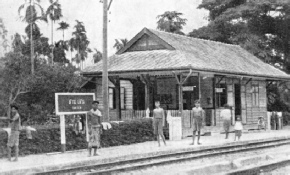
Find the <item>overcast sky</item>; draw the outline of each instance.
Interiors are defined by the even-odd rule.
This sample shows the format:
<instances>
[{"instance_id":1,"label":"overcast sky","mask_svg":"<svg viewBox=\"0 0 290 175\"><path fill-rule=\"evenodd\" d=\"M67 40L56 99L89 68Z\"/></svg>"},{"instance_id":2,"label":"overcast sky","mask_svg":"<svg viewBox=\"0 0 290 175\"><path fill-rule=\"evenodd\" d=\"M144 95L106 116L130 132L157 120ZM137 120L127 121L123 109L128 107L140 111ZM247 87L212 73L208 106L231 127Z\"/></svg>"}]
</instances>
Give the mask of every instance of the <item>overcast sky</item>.
<instances>
[{"instance_id":1,"label":"overcast sky","mask_svg":"<svg viewBox=\"0 0 290 175\"><path fill-rule=\"evenodd\" d=\"M109 15L108 36L108 42L109 56L115 53L113 46L116 38L125 38L130 39L140 31L144 27L156 29L157 25L157 21L156 16L168 11L177 11L183 13L183 17L187 19L187 24L184 28L183 32L187 33L194 29L196 29L207 24L206 18L208 13L205 10L197 9L202 0L114 0L110 9ZM87 31L87 35L90 41L90 48L96 48L102 51L102 3L98 0L59 0L62 6L63 12L63 18L59 21L64 21L70 24L70 29L65 34L65 39L69 39L73 30L73 26L75 25L75 19L84 22ZM26 1L24 0L0 0L0 18L2 18L9 32L9 36L17 32L23 34L26 24L19 19L18 10L19 6ZM42 32L46 37L50 38L50 29L51 31L50 23L39 23ZM62 38L62 32L58 31L55 31L54 39L58 40ZM41 0L41 4L45 10L48 5L49 0ZM58 28L58 24L54 26Z\"/></svg>"}]
</instances>

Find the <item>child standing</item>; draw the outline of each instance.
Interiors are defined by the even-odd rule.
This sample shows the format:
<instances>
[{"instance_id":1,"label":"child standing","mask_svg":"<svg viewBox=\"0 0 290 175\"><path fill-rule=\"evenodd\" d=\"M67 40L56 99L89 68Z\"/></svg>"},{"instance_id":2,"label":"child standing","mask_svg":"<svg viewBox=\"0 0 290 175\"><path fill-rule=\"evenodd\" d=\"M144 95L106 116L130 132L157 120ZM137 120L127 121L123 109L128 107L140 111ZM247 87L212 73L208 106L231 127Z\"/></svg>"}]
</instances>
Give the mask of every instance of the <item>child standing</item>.
<instances>
[{"instance_id":1,"label":"child standing","mask_svg":"<svg viewBox=\"0 0 290 175\"><path fill-rule=\"evenodd\" d=\"M235 140L233 141L236 141L236 138L237 136L239 141L242 134L243 127L240 116L237 116L237 120L236 120L234 128L235 132Z\"/></svg>"},{"instance_id":2,"label":"child standing","mask_svg":"<svg viewBox=\"0 0 290 175\"><path fill-rule=\"evenodd\" d=\"M265 129L266 130L264 118L263 117L259 117L258 122L258 130L263 129Z\"/></svg>"}]
</instances>

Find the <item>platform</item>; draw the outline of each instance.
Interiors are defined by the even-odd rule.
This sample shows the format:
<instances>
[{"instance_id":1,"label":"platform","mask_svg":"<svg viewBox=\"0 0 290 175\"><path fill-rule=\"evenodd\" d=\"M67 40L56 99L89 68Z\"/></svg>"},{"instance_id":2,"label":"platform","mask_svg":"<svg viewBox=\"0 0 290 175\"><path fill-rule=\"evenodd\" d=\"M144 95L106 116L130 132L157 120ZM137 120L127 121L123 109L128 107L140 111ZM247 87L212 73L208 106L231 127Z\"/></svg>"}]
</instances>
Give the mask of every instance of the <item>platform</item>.
<instances>
[{"instance_id":1,"label":"platform","mask_svg":"<svg viewBox=\"0 0 290 175\"><path fill-rule=\"evenodd\" d=\"M209 136L202 136L201 141L202 145L188 145L192 142L190 137L179 141L167 141L167 146L163 146L163 143L159 148L156 141L147 142L129 145L119 146L105 148L99 149L100 156L91 157L87 157L87 150L81 150L63 153L57 153L33 155L26 156L20 157L18 162L10 162L6 159L0 159L0 175L5 174L9 174L13 175L18 174L24 175L25 174L32 174L38 172L42 172L46 170L55 170L67 167L86 165L109 162L149 156L186 150L201 149L212 147L216 147L230 144L234 144L234 134L231 133L228 140L224 139L225 135L223 134L216 134ZM249 132L243 133L240 143L251 141L269 139L274 139L281 138L290 137L290 127L284 127L283 130L256 132Z\"/></svg>"}]
</instances>

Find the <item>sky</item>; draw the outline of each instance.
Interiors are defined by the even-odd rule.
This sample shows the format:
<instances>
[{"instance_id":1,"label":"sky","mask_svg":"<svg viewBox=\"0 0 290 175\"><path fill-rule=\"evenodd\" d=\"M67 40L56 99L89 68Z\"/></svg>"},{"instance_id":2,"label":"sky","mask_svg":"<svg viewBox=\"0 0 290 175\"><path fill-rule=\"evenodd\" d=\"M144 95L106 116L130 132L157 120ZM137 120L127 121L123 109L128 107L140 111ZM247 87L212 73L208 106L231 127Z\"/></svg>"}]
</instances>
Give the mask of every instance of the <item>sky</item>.
<instances>
[{"instance_id":1,"label":"sky","mask_svg":"<svg viewBox=\"0 0 290 175\"><path fill-rule=\"evenodd\" d=\"M194 29L200 28L208 23L207 19L208 12L202 9L196 9L202 0L113 0L108 16L109 23L108 24L108 54L109 56L115 53L116 51L113 47L116 39L121 39L126 38L129 40L145 27L153 29L156 29L157 16L164 13L166 11L175 11L183 13L182 17L187 19L187 23L183 30L184 33L188 33ZM102 50L103 11L103 4L98 0L59 0L59 2L62 6L63 18L59 21L65 21L71 26L65 33L65 39L69 39L73 30L73 26L76 24L75 19L83 22L86 28L88 38L90 42L89 48L94 49ZM24 0L0 0L0 18L2 18L10 36L17 32L24 35L24 29L27 24L21 21L18 12L18 7L26 1ZM44 36L51 38L51 23L39 22L39 26ZM54 31L54 42L62 39L62 31ZM49 0L41 0L41 5L45 10L49 4ZM90 63L92 55L90 55L87 63ZM58 27L58 22L56 22L55 29Z\"/></svg>"}]
</instances>

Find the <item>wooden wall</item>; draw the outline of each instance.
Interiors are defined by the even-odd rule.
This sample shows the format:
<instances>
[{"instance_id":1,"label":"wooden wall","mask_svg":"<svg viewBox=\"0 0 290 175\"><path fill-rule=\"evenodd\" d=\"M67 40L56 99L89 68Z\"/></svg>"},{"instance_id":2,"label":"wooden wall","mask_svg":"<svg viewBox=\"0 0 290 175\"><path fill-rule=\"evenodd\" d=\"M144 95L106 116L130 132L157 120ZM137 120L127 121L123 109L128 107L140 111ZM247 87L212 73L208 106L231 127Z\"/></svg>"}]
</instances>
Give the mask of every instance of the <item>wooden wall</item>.
<instances>
[{"instance_id":1,"label":"wooden wall","mask_svg":"<svg viewBox=\"0 0 290 175\"><path fill-rule=\"evenodd\" d=\"M234 84L236 84L240 83L241 85L241 116L243 124L252 125L256 125L259 117L263 117L266 118L267 112L267 104L266 85L266 81L264 80L252 79L254 80L247 79L239 80L241 79L233 78L225 78L225 80L223 80L219 83L226 83L227 85L227 103L231 106L235 107L235 93ZM220 116L220 112L222 108L219 108L215 110L215 114L216 124L218 126L222 126L222 120ZM255 86L259 87L258 88L258 104L254 105L253 103L254 97L253 95ZM235 113L233 109L233 114L236 114ZM234 121L233 119L233 123L234 125Z\"/></svg>"},{"instance_id":2,"label":"wooden wall","mask_svg":"<svg viewBox=\"0 0 290 175\"><path fill-rule=\"evenodd\" d=\"M131 82L127 80L120 80L120 86L125 88L125 109L133 109L133 86ZM103 103L102 86L102 79L97 79L96 82L95 96L97 101L99 101L100 104L99 105L100 110L104 109L103 108ZM110 118L112 118L109 120L118 120L116 114L116 109L109 109ZM109 87L114 87L114 86L109 80Z\"/></svg>"}]
</instances>

